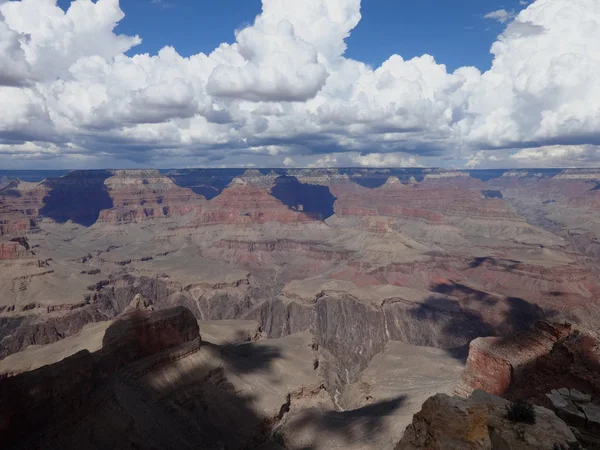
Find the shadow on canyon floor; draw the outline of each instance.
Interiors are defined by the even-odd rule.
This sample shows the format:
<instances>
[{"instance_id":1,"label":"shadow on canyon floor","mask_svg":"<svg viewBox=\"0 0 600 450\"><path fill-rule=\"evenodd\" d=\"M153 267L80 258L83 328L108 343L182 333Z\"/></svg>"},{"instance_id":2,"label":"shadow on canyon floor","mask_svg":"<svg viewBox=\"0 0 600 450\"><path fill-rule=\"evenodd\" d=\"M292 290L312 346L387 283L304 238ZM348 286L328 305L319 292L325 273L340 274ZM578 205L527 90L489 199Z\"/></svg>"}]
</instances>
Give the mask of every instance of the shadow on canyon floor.
<instances>
[{"instance_id":1,"label":"shadow on canyon floor","mask_svg":"<svg viewBox=\"0 0 600 450\"><path fill-rule=\"evenodd\" d=\"M280 349L276 347L267 345L259 345L249 342L235 344L235 343L216 346L220 352L221 357L229 364L236 373L247 374L259 371L269 371L275 361L283 358Z\"/></svg>"},{"instance_id":2,"label":"shadow on canyon floor","mask_svg":"<svg viewBox=\"0 0 600 450\"><path fill-rule=\"evenodd\" d=\"M310 409L301 413L290 422L289 426L297 435L312 436L312 442L295 447L285 446L296 450L311 450L327 448L328 443L335 442L335 449L361 441L366 446L375 441L377 434L382 435L387 432L386 419L393 414L405 404L407 397L403 395L392 399L380 401L354 410L346 411L321 411L314 409ZM274 443L279 444L282 449L285 444L282 437L277 434L274 439Z\"/></svg>"},{"instance_id":3,"label":"shadow on canyon floor","mask_svg":"<svg viewBox=\"0 0 600 450\"><path fill-rule=\"evenodd\" d=\"M275 181L274 185L271 189L270 194L295 211L302 211L309 214L317 214L323 221L334 214L334 204L336 199L327 186L314 185L301 183L296 177L290 176L280 176Z\"/></svg>"},{"instance_id":4,"label":"shadow on canyon floor","mask_svg":"<svg viewBox=\"0 0 600 450\"><path fill-rule=\"evenodd\" d=\"M487 263L492 266L500 267L504 267L509 272L513 270L517 267L520 262L515 260L509 260L501 259L501 260L491 257L480 257L472 259L474 260L469 264L469 268L477 268Z\"/></svg>"},{"instance_id":5,"label":"shadow on canyon floor","mask_svg":"<svg viewBox=\"0 0 600 450\"><path fill-rule=\"evenodd\" d=\"M44 205L39 211L40 215L53 219L57 223L63 224L70 220L74 223L87 227L91 226L97 221L101 211L113 208L113 201L104 182L113 175L111 171L103 170L93 171L75 171L61 178L46 179L45 184L49 190L47 196L43 198Z\"/></svg>"},{"instance_id":6,"label":"shadow on canyon floor","mask_svg":"<svg viewBox=\"0 0 600 450\"><path fill-rule=\"evenodd\" d=\"M439 283L431 287L431 291L441 294L458 297L468 304L472 301L479 302L486 306L492 306L496 305L499 299L495 296L483 291L477 290L463 284L454 282L453 281L449 283Z\"/></svg>"},{"instance_id":7,"label":"shadow on canyon floor","mask_svg":"<svg viewBox=\"0 0 600 450\"><path fill-rule=\"evenodd\" d=\"M437 284L430 289L434 292L456 297L461 300L454 300L432 296L419 306L412 309L410 313L413 317L421 321L435 322L441 329L437 344L442 347L447 349L448 353L459 360L465 361L468 354L468 343L478 337L507 335L516 331L527 329L534 325L537 321L551 319L557 315L557 311L550 309L543 309L538 305L517 297L505 297L495 296L455 282L448 284ZM486 308L488 314L493 314L501 319L492 325L484 315ZM497 312L489 311L489 308L498 308Z\"/></svg>"},{"instance_id":8,"label":"shadow on canyon floor","mask_svg":"<svg viewBox=\"0 0 600 450\"><path fill-rule=\"evenodd\" d=\"M254 388L252 374L275 376L274 366L285 357L279 348L258 342L229 343L217 345L204 342L198 351L182 359L177 357L166 366L157 365L156 355L128 363L131 347L126 343L117 347L122 354L82 352L73 357L0 383L0 403L12 404L14 409L4 411L6 423L18 423L18 430L12 429L8 448L31 449L61 448L66 450L114 448L120 450L168 448L187 449L235 449L264 448L275 449L292 448L281 436L272 437L273 428L289 418L290 398L286 390L286 380L269 381L282 395L275 394L262 383ZM311 410L293 418L292 434L305 433L315 444L320 443L320 434L325 433L337 442L351 442L366 435L384 431L386 417L402 406L404 397L380 402L347 412ZM271 414L260 414L261 395L271 395ZM123 331L112 325L106 332L117 335ZM250 386L241 392L237 383L243 379ZM23 396L11 388L21 385ZM40 396L31 388L40 385Z\"/></svg>"}]
</instances>

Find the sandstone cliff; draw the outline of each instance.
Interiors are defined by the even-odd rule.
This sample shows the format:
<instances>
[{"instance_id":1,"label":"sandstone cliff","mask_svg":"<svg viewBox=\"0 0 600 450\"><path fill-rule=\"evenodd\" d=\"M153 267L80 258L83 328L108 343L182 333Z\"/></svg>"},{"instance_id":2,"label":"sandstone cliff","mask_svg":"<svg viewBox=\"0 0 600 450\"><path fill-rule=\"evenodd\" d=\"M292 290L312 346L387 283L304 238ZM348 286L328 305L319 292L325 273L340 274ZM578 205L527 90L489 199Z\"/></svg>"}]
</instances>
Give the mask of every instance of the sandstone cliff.
<instances>
[{"instance_id":1,"label":"sandstone cliff","mask_svg":"<svg viewBox=\"0 0 600 450\"><path fill-rule=\"evenodd\" d=\"M505 338L478 338L471 343L466 367L461 382L457 388L457 394L467 395L475 389L480 389L512 399L530 400L539 404L549 405L545 393L565 387L578 389L591 394L595 397L600 395L600 336L596 333L577 326L539 322L533 329Z\"/></svg>"}]
</instances>

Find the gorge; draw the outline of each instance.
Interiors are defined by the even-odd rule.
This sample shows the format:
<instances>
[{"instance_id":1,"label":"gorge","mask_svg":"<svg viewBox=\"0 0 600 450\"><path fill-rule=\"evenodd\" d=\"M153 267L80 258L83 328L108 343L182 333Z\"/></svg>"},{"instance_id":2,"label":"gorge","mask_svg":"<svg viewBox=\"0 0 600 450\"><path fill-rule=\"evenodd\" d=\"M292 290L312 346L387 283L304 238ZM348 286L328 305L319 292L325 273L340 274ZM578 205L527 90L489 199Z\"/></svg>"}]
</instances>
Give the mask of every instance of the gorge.
<instances>
[{"instance_id":1,"label":"gorge","mask_svg":"<svg viewBox=\"0 0 600 450\"><path fill-rule=\"evenodd\" d=\"M19 394L21 409L3 411L0 428L14 448L74 448L83 441L90 448L164 448L168 441L183 449L202 441L204 448L394 448L427 398L438 393L470 396L476 388L514 400L525 397L544 403L546 393L565 386L600 395L593 375L551 376L566 352L578 361L595 356L595 331L600 323L600 169L469 171L431 169L188 169L165 171L151 170L73 171L61 177L32 181L9 179L0 189L0 399L8 404ZM522 366L546 381L534 391L518 374ZM152 428L154 422L162 424L163 435ZM537 369L526 364L540 360ZM104 430L117 430L109 438Z\"/></svg>"}]
</instances>

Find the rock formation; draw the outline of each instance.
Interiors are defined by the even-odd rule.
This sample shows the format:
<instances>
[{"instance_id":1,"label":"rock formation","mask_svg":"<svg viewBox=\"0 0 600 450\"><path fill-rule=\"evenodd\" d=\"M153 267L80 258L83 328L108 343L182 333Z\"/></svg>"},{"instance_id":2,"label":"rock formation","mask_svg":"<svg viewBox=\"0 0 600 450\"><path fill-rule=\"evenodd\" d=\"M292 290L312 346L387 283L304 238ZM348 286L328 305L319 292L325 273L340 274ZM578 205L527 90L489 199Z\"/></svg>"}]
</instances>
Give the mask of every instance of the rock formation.
<instances>
[{"instance_id":1,"label":"rock formation","mask_svg":"<svg viewBox=\"0 0 600 450\"><path fill-rule=\"evenodd\" d=\"M430 398L423 404L423 408L415 416L395 450L432 450L436 449L461 450L554 450L557 446L578 442L568 426L551 411L542 407L534 407L536 419L535 424L528 424L513 422L507 418L507 408L510 403L504 399L487 394L482 391L477 391L467 399L439 394Z\"/></svg>"},{"instance_id":2,"label":"rock formation","mask_svg":"<svg viewBox=\"0 0 600 450\"><path fill-rule=\"evenodd\" d=\"M198 325L190 312L182 308L170 309L150 315L138 312L122 317L106 330L102 348L99 352L92 354L87 351L82 351L60 362L29 372L0 380L0 398L3 404L12 406L1 411L0 425L4 444L8 445L29 436L47 424L63 420L70 414L78 413L80 409L85 407L90 395L97 390L127 364L184 344L199 343Z\"/></svg>"},{"instance_id":3,"label":"rock formation","mask_svg":"<svg viewBox=\"0 0 600 450\"><path fill-rule=\"evenodd\" d=\"M113 172L111 177L106 179L104 183L113 205L111 209L101 211L98 219L98 223L123 224L188 214L198 210L204 202L203 198L189 189L179 187L169 178L160 174L157 170L119 170Z\"/></svg>"},{"instance_id":4,"label":"rock formation","mask_svg":"<svg viewBox=\"0 0 600 450\"><path fill-rule=\"evenodd\" d=\"M595 397L600 395L600 336L596 333L577 326L540 322L531 330L517 334L508 338L478 338L471 343L466 368L456 392L461 395L468 395L473 389L480 389L512 399L529 400L538 404L549 405L546 393L566 387L577 389L591 394Z\"/></svg>"},{"instance_id":5,"label":"rock formation","mask_svg":"<svg viewBox=\"0 0 600 450\"><path fill-rule=\"evenodd\" d=\"M0 356L20 371L43 370L43 348L67 357L70 348L102 353L100 348L67 343L126 313L146 315L182 305L210 329L208 336L228 354L242 341L260 349L264 339L294 347L308 369L292 391L282 389L262 410L256 423L268 424L269 432L296 447L328 448L312 438L316 432L328 437L322 442L359 448L391 448L400 437L391 424L406 422L425 397L435 393L426 386L450 393L466 346L473 341L459 392L466 396L474 389L484 389L513 399L528 398L549 408L548 392L564 387L597 396L597 385L592 371L597 337L586 330L600 326L600 277L595 258L598 232L597 171L457 171L418 169L298 169L288 170L188 169L165 173L154 170L114 171L81 171L35 183L9 181L0 191ZM442 378L422 368L414 382L415 391L403 391L398 359L424 361L447 372ZM235 385L236 380L212 367L201 373L216 384ZM346 431L356 439L347 443L335 423L348 419L353 425ZM228 321L234 331L224 332L212 321ZM191 397L213 396L201 387L195 387ZM233 388L226 389L233 405L241 405ZM511 340L513 333L528 329L541 320L545 322ZM19 365L14 362L19 352L29 355ZM575 360L573 371L556 370ZM528 384L527 377L538 377L538 385ZM262 386L259 395L268 397L269 388ZM381 414L375 428L371 415ZM383 438L372 437L378 426ZM175 400L186 404L186 393ZM90 438L82 428L77 436ZM382 381L379 372L391 374ZM207 352L196 363L209 359ZM257 374L252 383L263 383Z\"/></svg>"}]
</instances>

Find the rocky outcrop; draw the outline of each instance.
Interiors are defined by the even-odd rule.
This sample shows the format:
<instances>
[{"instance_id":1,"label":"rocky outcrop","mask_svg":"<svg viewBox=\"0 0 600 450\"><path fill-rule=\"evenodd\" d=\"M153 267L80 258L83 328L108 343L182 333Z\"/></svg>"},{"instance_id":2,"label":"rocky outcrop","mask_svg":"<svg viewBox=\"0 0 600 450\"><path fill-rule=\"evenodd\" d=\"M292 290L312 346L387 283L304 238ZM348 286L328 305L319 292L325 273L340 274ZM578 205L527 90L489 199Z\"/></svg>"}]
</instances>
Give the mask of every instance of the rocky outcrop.
<instances>
[{"instance_id":1,"label":"rocky outcrop","mask_svg":"<svg viewBox=\"0 0 600 450\"><path fill-rule=\"evenodd\" d=\"M0 260L13 260L25 257L32 257L31 252L28 252L26 248L22 246L19 242L6 242L0 241Z\"/></svg>"},{"instance_id":2,"label":"rocky outcrop","mask_svg":"<svg viewBox=\"0 0 600 450\"><path fill-rule=\"evenodd\" d=\"M32 219L22 217L18 215L10 214L12 215L0 217L0 236L4 236L21 235L28 233L32 228Z\"/></svg>"},{"instance_id":3,"label":"rocky outcrop","mask_svg":"<svg viewBox=\"0 0 600 450\"><path fill-rule=\"evenodd\" d=\"M123 224L173 216L179 216L191 213L199 210L204 202L204 198L196 194L190 189L182 188L178 186L169 178L160 174L157 170L119 170L113 172L112 176L106 179L104 183L113 203L113 208L101 211L98 221L102 223Z\"/></svg>"},{"instance_id":4,"label":"rocky outcrop","mask_svg":"<svg viewBox=\"0 0 600 450\"><path fill-rule=\"evenodd\" d=\"M11 214L18 214L29 217L36 218L39 214L39 210L44 206L44 199L48 193L48 187L43 183L31 183L18 180L13 180L0 190L0 215Z\"/></svg>"},{"instance_id":5,"label":"rocky outcrop","mask_svg":"<svg viewBox=\"0 0 600 450\"><path fill-rule=\"evenodd\" d=\"M538 322L532 330L524 331L508 338L492 337L479 338L472 341L469 348L469 354L466 367L461 382L457 388L457 393L467 397L473 390L479 389L497 395L501 395L505 393L522 373L526 369L540 358L550 353L557 342L571 332L571 327L543 322Z\"/></svg>"},{"instance_id":6,"label":"rocky outcrop","mask_svg":"<svg viewBox=\"0 0 600 450\"><path fill-rule=\"evenodd\" d=\"M218 345L200 341L197 322L186 308L175 308L156 312L136 312L124 315L107 327L99 325L85 330L87 334L70 338L44 353L44 348L31 349L11 361L18 363L34 355L54 359L57 353L85 348L63 360L40 368L0 379L0 399L4 407L0 414L3 448L47 449L162 448L193 449L199 448L257 449L270 438L273 432L304 409L334 412L332 402L323 388L315 362L318 358L317 347L310 333L298 333L275 341L265 340L250 342L225 341ZM284 448L280 437L269 442L269 448ZM98 333L103 334L102 345L98 350ZM213 324L212 331L218 328L232 324ZM290 432L299 433L295 426Z\"/></svg>"},{"instance_id":7,"label":"rocky outcrop","mask_svg":"<svg viewBox=\"0 0 600 450\"><path fill-rule=\"evenodd\" d=\"M247 175L233 179L230 185L215 198L208 203L191 226L196 227L203 225L225 224L232 225L241 225L262 224L273 222L288 224L308 223L319 220L318 214L304 213L302 208L295 210L289 207L269 193L276 180L276 176L251 176Z\"/></svg>"},{"instance_id":8,"label":"rocky outcrop","mask_svg":"<svg viewBox=\"0 0 600 450\"><path fill-rule=\"evenodd\" d=\"M338 199L335 206L336 214L343 215L370 215L404 217L418 219L423 218L434 223L444 223L443 216L461 216L485 218L501 218L515 220L520 220L519 216L514 213L503 200L495 198L486 198L476 190L463 189L450 185L433 185L423 182L423 184L408 186L398 183L387 183L378 189L371 189L343 184L334 186L333 193Z\"/></svg>"},{"instance_id":9,"label":"rocky outcrop","mask_svg":"<svg viewBox=\"0 0 600 450\"><path fill-rule=\"evenodd\" d=\"M476 389L482 389L515 400L527 400L541 405L552 406L545 394L565 387L592 394L594 398L600 396L600 338L597 333L589 331L577 326L540 322L531 330L506 338L480 338L471 343L467 365L461 381L457 388L457 393L464 396Z\"/></svg>"},{"instance_id":10,"label":"rocky outcrop","mask_svg":"<svg viewBox=\"0 0 600 450\"><path fill-rule=\"evenodd\" d=\"M0 189L0 236L7 236L24 235L31 231L36 226L36 222L40 210L44 205L43 201L47 194L48 190L42 183L29 183L18 180L12 180Z\"/></svg>"},{"instance_id":11,"label":"rocky outcrop","mask_svg":"<svg viewBox=\"0 0 600 450\"><path fill-rule=\"evenodd\" d=\"M126 365L184 344L199 343L199 331L197 322L188 310L181 307L153 313L138 312L123 316L106 329L101 350L92 354L87 351L82 351L60 362L29 372L0 380L0 399L3 405L12 405L0 411L0 431L3 437L3 445L9 446L17 440L30 435L49 423L57 422L85 407L90 396Z\"/></svg>"},{"instance_id":12,"label":"rocky outcrop","mask_svg":"<svg viewBox=\"0 0 600 450\"><path fill-rule=\"evenodd\" d=\"M552 450L559 446L576 442L576 438L567 425L548 409L536 406L534 408L536 419L535 424L528 424L513 422L507 418L507 408L509 402L499 397L492 396L481 391L477 391L467 399L439 394L432 397L424 403L421 411L414 416L413 423L409 425L402 439L395 448L395 450L530 450Z\"/></svg>"},{"instance_id":13,"label":"rocky outcrop","mask_svg":"<svg viewBox=\"0 0 600 450\"><path fill-rule=\"evenodd\" d=\"M553 409L557 415L572 427L582 428L592 433L600 433L600 407L591 403L591 396L574 389L561 388L557 390L553 390L545 396L550 400Z\"/></svg>"}]
</instances>

